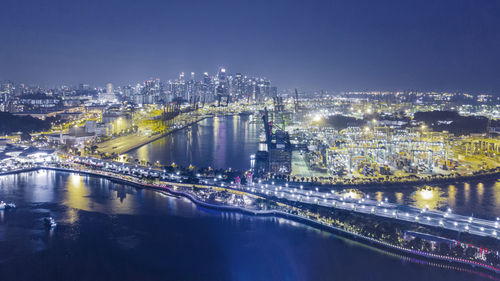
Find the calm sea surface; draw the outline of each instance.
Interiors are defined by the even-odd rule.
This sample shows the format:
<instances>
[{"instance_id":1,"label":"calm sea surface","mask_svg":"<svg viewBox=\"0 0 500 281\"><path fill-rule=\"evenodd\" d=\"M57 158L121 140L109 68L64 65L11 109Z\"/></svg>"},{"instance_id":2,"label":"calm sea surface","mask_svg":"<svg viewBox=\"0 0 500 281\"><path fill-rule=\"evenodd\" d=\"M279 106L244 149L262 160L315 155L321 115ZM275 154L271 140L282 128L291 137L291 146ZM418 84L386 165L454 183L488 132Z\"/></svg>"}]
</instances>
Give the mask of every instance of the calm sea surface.
<instances>
[{"instance_id":1,"label":"calm sea surface","mask_svg":"<svg viewBox=\"0 0 500 281\"><path fill-rule=\"evenodd\" d=\"M5 280L403 280L483 280L484 275L446 268L438 265L426 265L378 250L284 219L260 218L238 214L210 210L198 207L185 199L170 197L155 191L143 190L97 178L52 171L42 171L0 177L0 198L18 203L17 209L0 211L0 279ZM49 231L43 226L42 218L52 215L59 224L56 229Z\"/></svg>"},{"instance_id":2,"label":"calm sea surface","mask_svg":"<svg viewBox=\"0 0 500 281\"><path fill-rule=\"evenodd\" d=\"M167 165L174 163L186 167L190 165L197 167L210 167L220 169L232 168L238 170L246 170L250 168L250 155L257 152L259 144L260 126L253 116L224 116L226 117L212 118L205 119L196 124L148 144L127 154L135 159L142 160L154 163L158 161L162 164Z\"/></svg>"}]
</instances>

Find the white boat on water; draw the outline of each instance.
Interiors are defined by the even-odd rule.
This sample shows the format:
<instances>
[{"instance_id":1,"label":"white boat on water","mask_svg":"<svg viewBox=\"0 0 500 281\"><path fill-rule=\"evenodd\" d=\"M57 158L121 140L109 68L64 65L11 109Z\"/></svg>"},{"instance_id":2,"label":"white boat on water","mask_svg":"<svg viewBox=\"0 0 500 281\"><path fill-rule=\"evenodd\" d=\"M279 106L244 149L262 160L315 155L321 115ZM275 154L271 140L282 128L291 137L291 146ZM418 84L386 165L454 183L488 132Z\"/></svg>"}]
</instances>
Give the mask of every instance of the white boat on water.
<instances>
[{"instance_id":1,"label":"white boat on water","mask_svg":"<svg viewBox=\"0 0 500 281\"><path fill-rule=\"evenodd\" d=\"M53 218L51 217L47 217L49 218L44 218L44 222L47 227L53 229L51 228L55 228L57 225L57 224Z\"/></svg>"},{"instance_id":2,"label":"white boat on water","mask_svg":"<svg viewBox=\"0 0 500 281\"><path fill-rule=\"evenodd\" d=\"M14 203L5 203L4 201L0 201L0 210L9 209L16 208L16 204Z\"/></svg>"}]
</instances>

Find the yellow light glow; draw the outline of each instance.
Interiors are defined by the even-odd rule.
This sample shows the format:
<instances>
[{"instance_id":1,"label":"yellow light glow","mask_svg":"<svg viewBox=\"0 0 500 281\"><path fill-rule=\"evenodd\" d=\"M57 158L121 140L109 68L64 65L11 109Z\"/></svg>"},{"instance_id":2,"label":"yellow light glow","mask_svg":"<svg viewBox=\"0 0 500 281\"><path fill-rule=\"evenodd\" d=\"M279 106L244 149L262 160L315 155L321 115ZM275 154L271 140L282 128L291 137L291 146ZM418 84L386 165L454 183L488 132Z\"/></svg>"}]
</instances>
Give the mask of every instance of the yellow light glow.
<instances>
[{"instance_id":1,"label":"yellow light glow","mask_svg":"<svg viewBox=\"0 0 500 281\"><path fill-rule=\"evenodd\" d=\"M421 194L422 199L427 200L428 200L432 199L434 195L433 194L432 190L431 190L424 189L420 191L420 196Z\"/></svg>"},{"instance_id":2,"label":"yellow light glow","mask_svg":"<svg viewBox=\"0 0 500 281\"><path fill-rule=\"evenodd\" d=\"M418 190L411 195L411 198L413 201L412 205L416 207L421 208L435 209L444 204L446 200L442 196L442 191L437 187L431 187L427 186Z\"/></svg>"},{"instance_id":3,"label":"yellow light glow","mask_svg":"<svg viewBox=\"0 0 500 281\"><path fill-rule=\"evenodd\" d=\"M71 176L71 180L73 184L73 186L78 187L79 187L81 180L81 179L80 175L76 174L72 174Z\"/></svg>"},{"instance_id":4,"label":"yellow light glow","mask_svg":"<svg viewBox=\"0 0 500 281\"><path fill-rule=\"evenodd\" d=\"M354 189L350 189L348 190L344 190L346 191L339 193L343 196L347 198L355 199L359 199L363 197L363 193L358 190Z\"/></svg>"}]
</instances>

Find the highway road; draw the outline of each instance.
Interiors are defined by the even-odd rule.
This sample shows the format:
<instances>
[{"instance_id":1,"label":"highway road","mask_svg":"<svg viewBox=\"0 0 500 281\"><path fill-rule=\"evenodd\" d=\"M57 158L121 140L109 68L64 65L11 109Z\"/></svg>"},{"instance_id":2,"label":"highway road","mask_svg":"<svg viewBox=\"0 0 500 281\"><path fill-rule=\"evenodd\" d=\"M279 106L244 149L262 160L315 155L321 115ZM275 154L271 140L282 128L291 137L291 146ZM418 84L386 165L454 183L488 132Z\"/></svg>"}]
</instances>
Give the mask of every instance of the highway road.
<instances>
[{"instance_id":1,"label":"highway road","mask_svg":"<svg viewBox=\"0 0 500 281\"><path fill-rule=\"evenodd\" d=\"M283 185L264 183L254 183L247 185L226 184L216 178L204 178L200 176L200 183L210 186L220 186L244 191L265 197L274 197L287 200L346 210L376 216L396 219L418 224L439 227L459 232L466 232L480 236L500 239L498 233L500 226L500 221L498 217L494 221L464 216L454 213L449 209L445 211L422 209L410 206L397 204L386 201L388 200L379 201L371 199L368 195L361 198L356 198L352 195L348 194L342 194L332 190L328 192L321 191L317 188L310 190L303 189L302 186L292 185L287 184ZM107 166L114 171L120 173L133 170L138 171L143 175L152 174L161 178L167 183L174 185L186 179L183 175L166 173L162 171L125 164L115 164L106 161L95 159L92 160L81 158L82 162L92 161L94 163L99 163L105 170Z\"/></svg>"},{"instance_id":2,"label":"highway road","mask_svg":"<svg viewBox=\"0 0 500 281\"><path fill-rule=\"evenodd\" d=\"M499 239L498 233L500 225L500 222L498 218L494 221L487 220L459 215L454 213L449 209L445 212L437 210L422 209L410 206L391 203L386 201L379 201L371 199L367 196L360 198L355 198L351 196L331 191L330 193L311 190L306 190L295 187L267 184L255 184L243 187L246 191L267 196L274 196L278 198L283 198L288 200L347 210L360 213L402 220L414 223L439 227L460 232L466 232L481 236L489 236Z\"/></svg>"}]
</instances>

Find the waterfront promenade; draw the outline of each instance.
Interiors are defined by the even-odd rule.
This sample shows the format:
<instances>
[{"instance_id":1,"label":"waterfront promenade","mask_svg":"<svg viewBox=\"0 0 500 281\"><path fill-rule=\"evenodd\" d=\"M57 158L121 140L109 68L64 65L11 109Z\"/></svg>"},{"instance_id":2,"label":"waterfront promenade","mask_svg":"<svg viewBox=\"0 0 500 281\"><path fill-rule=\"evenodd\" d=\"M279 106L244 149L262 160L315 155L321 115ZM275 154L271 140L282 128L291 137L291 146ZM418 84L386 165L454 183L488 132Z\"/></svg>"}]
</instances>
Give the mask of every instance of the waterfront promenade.
<instances>
[{"instance_id":1,"label":"waterfront promenade","mask_svg":"<svg viewBox=\"0 0 500 281\"><path fill-rule=\"evenodd\" d=\"M494 221L464 216L453 213L451 208L444 212L443 211L424 209L382 201L373 200L368 197L360 198L356 198L354 194L352 195L339 194L335 192L325 192L301 189L296 187L262 184L256 184L243 187L246 191L266 197L284 200L291 202L297 202L315 205L330 208L336 208L359 213L400 220L408 222L447 229L458 233L465 232L484 237L490 237L499 239L498 232L500 225L498 218Z\"/></svg>"},{"instance_id":2,"label":"waterfront promenade","mask_svg":"<svg viewBox=\"0 0 500 281\"><path fill-rule=\"evenodd\" d=\"M163 181L152 184L131 176L119 174L113 172L87 169L83 169L76 166L63 168L52 165L45 165L9 172L12 173L18 173L32 170L45 169L80 173L103 177L108 179L142 188L150 188L166 192L178 196L182 196L187 198L199 205L204 207L226 211L232 211L261 216L274 216L286 218L307 224L325 230L341 234L345 236L354 238L379 247L390 249L390 250L437 260L446 261L470 265L500 273L500 269L494 267L477 261L453 257L445 256L409 249L395 245L340 228L319 219L313 219L309 217L288 212L286 208L283 210L263 210L218 204L209 203L202 200L190 192L185 191L194 186L191 184ZM253 190L242 192L241 188L237 188L233 186L225 186L224 189L255 197L258 196ZM394 219L402 219L396 216L386 215L388 213L382 210L382 213L375 213L367 212L364 214L382 216ZM350 203L340 204L329 207L355 211L359 211L355 208L345 207ZM209 189L214 188L220 189L222 187L211 185L196 185L196 187L205 188ZM319 201L317 197L310 194L308 196L315 197L315 199L311 199L311 203ZM391 204L385 202L384 208L389 209ZM449 219L457 219L461 216L453 215ZM184 187L187 189L178 190L177 187ZM484 222L478 220L477 224L481 224ZM368 205L365 199L364 204ZM339 201L345 202L343 199ZM278 199L279 196L273 199Z\"/></svg>"}]
</instances>

